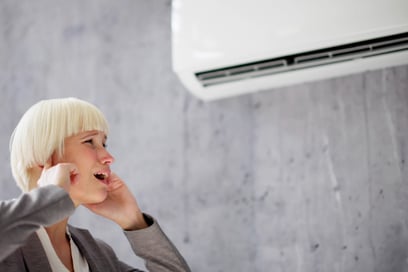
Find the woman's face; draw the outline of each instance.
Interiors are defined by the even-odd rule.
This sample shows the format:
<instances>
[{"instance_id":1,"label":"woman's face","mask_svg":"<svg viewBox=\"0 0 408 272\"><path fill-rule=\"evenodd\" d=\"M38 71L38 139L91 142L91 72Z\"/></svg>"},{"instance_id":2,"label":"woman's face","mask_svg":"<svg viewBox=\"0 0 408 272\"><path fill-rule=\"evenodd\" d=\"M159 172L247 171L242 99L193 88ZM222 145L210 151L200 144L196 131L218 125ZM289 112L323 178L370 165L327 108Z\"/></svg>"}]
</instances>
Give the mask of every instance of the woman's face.
<instances>
[{"instance_id":1,"label":"woman's face","mask_svg":"<svg viewBox=\"0 0 408 272\"><path fill-rule=\"evenodd\" d=\"M65 138L64 147L64 152L63 157L59 159L55 154L53 157L53 164L65 162L75 164L79 172L76 182L70 186L70 194L74 201L80 204L89 204L102 202L107 196L107 182L110 175L111 174L110 165L114 160L112 156L106 149L106 136L103 132L95 130L87 131Z\"/></svg>"}]
</instances>

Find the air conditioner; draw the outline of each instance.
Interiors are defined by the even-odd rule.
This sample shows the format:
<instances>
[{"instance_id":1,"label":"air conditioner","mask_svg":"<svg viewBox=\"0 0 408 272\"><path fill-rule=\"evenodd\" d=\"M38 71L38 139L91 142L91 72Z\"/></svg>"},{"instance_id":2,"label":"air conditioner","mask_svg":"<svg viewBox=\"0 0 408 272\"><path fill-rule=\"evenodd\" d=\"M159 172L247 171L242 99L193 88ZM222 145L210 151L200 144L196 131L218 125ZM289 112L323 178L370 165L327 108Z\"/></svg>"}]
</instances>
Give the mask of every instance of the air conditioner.
<instances>
[{"instance_id":1,"label":"air conditioner","mask_svg":"<svg viewBox=\"0 0 408 272\"><path fill-rule=\"evenodd\" d=\"M172 61L173 69L187 89L203 100L218 99L293 84L404 64L408 64L408 0L345 0L337 1L317 0L311 1L301 0L172 0Z\"/></svg>"}]
</instances>

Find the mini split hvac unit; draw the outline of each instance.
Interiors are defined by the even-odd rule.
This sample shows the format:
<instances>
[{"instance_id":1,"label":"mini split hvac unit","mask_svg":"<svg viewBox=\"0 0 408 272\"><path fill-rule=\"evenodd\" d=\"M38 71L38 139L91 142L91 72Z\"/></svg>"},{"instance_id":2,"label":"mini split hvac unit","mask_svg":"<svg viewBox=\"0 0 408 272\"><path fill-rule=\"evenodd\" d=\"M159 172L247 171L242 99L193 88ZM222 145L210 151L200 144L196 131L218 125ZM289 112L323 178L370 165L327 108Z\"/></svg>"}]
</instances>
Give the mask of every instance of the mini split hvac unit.
<instances>
[{"instance_id":1,"label":"mini split hvac unit","mask_svg":"<svg viewBox=\"0 0 408 272\"><path fill-rule=\"evenodd\" d=\"M408 63L408 0L343 0L339 1L317 0L310 1L302 0L172 0L172 47L173 69L187 89L203 100L211 100L303 82L360 72Z\"/></svg>"}]
</instances>

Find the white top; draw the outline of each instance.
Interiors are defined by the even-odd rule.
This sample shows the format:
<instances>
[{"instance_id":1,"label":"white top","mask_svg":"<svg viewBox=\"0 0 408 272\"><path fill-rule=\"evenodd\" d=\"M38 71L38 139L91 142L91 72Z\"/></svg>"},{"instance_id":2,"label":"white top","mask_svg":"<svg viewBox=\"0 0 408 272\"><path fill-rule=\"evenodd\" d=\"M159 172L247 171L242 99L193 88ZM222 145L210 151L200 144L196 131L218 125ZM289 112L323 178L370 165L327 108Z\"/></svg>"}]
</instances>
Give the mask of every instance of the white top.
<instances>
[{"instance_id":1,"label":"white top","mask_svg":"<svg viewBox=\"0 0 408 272\"><path fill-rule=\"evenodd\" d=\"M47 257L50 265L53 272L69 272L69 271L62 262L57 255L53 246L52 245L48 235L44 227L39 227L41 229L37 230L37 234L45 251ZM74 271L79 272L89 272L89 267L87 262L85 258L80 253L78 248L71 237L71 235L67 227L66 232L70 240L71 253Z\"/></svg>"}]
</instances>

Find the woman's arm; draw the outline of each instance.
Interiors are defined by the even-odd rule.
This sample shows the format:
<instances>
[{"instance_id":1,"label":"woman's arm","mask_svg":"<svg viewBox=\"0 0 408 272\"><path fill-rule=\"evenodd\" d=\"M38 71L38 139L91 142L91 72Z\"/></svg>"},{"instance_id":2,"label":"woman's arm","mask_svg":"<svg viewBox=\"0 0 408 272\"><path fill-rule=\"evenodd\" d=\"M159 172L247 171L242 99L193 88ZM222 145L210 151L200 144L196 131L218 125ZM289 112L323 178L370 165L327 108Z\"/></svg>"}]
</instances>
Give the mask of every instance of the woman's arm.
<instances>
[{"instance_id":1,"label":"woman's arm","mask_svg":"<svg viewBox=\"0 0 408 272\"><path fill-rule=\"evenodd\" d=\"M155 219L144 213L145 220L149 226L143 229L130 231L124 231L124 233L130 243L134 253L145 261L145 265L148 271L155 272L189 272L191 271L185 260L176 248L164 233ZM139 272L144 271L130 266L126 263L119 260L110 245L101 240L97 239L96 240L101 250L100 256L106 255L110 262L114 263L118 262L119 266L119 271L126 272ZM83 237L82 240L86 240Z\"/></svg>"},{"instance_id":2,"label":"woman's arm","mask_svg":"<svg viewBox=\"0 0 408 272\"><path fill-rule=\"evenodd\" d=\"M40 177L37 183L38 188L34 189L27 193L22 194L19 198L6 201L0 201L0 262L18 248L23 245L26 239L41 226L47 226L58 222L70 216L75 211L75 205L67 192L69 192L70 185L74 182L77 175L77 169L75 165L67 163L59 164L51 168L44 166Z\"/></svg>"},{"instance_id":3,"label":"woman's arm","mask_svg":"<svg viewBox=\"0 0 408 272\"><path fill-rule=\"evenodd\" d=\"M75 208L73 203L69 196L65 190L55 185L48 185L33 190L28 193L22 194L19 198L6 201L0 201L0 261L12 253L18 248L23 245L26 239L41 226L46 226L57 222L67 217L72 214Z\"/></svg>"},{"instance_id":4,"label":"woman's arm","mask_svg":"<svg viewBox=\"0 0 408 272\"><path fill-rule=\"evenodd\" d=\"M148 271L163 272L189 272L190 269L186 261L160 227L156 220L148 215L144 214L146 221L150 226L148 228L132 231L125 231L125 234L130 243L134 253L145 260L146 267Z\"/></svg>"},{"instance_id":5,"label":"woman's arm","mask_svg":"<svg viewBox=\"0 0 408 272\"><path fill-rule=\"evenodd\" d=\"M123 180L119 178L116 174L113 173L109 178L108 191L108 197L102 203L86 205L90 210L117 223L124 231L136 255L142 257L146 262L146 266L149 271L181 271L185 272L190 270L184 259L175 247L162 231L158 224L153 218L142 213L135 198Z\"/></svg>"}]
</instances>

